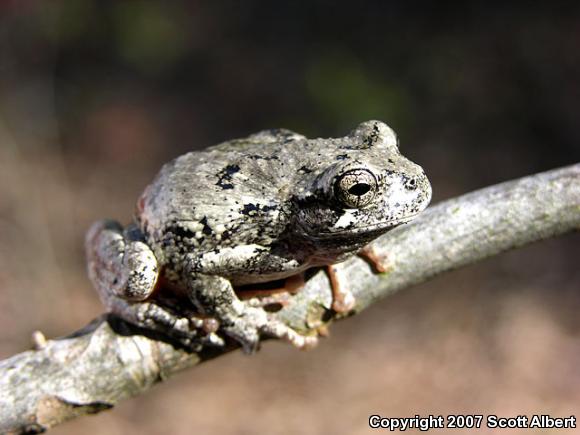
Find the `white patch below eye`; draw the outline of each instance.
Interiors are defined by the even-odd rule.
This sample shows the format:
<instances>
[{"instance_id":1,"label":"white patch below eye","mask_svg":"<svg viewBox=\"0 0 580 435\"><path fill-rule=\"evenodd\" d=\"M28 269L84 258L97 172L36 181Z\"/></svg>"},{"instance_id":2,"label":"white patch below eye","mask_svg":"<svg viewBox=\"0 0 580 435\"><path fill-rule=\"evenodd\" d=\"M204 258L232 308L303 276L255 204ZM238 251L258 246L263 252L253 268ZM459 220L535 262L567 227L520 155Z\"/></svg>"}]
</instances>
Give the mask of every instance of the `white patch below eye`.
<instances>
[{"instance_id":1,"label":"white patch below eye","mask_svg":"<svg viewBox=\"0 0 580 435\"><path fill-rule=\"evenodd\" d=\"M357 222L357 218L355 214L356 210L352 210L346 209L343 214L334 225L334 228L346 228L353 224Z\"/></svg>"},{"instance_id":2,"label":"white patch below eye","mask_svg":"<svg viewBox=\"0 0 580 435\"><path fill-rule=\"evenodd\" d=\"M389 204L393 205L398 203L400 207L405 207L412 203L415 199L416 193L407 191L400 183L396 183L391 189L388 198Z\"/></svg>"}]
</instances>

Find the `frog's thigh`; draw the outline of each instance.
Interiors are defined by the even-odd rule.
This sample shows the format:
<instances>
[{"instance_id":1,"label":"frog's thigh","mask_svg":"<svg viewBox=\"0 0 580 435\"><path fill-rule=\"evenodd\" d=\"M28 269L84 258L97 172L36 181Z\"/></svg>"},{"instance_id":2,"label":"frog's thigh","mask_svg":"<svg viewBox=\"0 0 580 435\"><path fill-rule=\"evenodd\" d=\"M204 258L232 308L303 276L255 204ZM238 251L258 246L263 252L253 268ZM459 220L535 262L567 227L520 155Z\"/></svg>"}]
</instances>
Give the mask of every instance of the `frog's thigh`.
<instances>
[{"instance_id":1,"label":"frog's thigh","mask_svg":"<svg viewBox=\"0 0 580 435\"><path fill-rule=\"evenodd\" d=\"M94 223L86 236L86 247L89 276L104 302L108 304L111 297L116 296L132 301L142 301L149 297L153 291L158 275L158 264L156 258L148 245L141 241L135 239L138 234L135 230L123 232L121 225L114 221L105 220Z\"/></svg>"},{"instance_id":2,"label":"frog's thigh","mask_svg":"<svg viewBox=\"0 0 580 435\"><path fill-rule=\"evenodd\" d=\"M299 262L296 260L273 255L269 249L260 245L244 245L233 247L222 248L218 250L205 253L198 257L191 257L191 261L192 271L208 274L226 275L230 276L235 275L243 275L266 274L274 272L293 270L299 268Z\"/></svg>"}]
</instances>

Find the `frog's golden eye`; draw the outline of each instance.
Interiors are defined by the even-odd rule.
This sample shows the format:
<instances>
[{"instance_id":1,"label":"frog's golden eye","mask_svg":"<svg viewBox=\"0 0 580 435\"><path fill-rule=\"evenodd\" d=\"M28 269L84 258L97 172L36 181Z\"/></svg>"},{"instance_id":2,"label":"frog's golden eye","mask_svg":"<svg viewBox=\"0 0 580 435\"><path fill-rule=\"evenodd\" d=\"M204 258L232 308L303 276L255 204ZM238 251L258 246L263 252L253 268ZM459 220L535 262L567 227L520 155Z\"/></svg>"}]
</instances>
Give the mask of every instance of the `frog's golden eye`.
<instances>
[{"instance_id":1,"label":"frog's golden eye","mask_svg":"<svg viewBox=\"0 0 580 435\"><path fill-rule=\"evenodd\" d=\"M344 205L349 208L359 208L368 204L374 199L377 189L377 182L373 173L366 169L353 169L341 174L336 180L334 188L336 198Z\"/></svg>"}]
</instances>

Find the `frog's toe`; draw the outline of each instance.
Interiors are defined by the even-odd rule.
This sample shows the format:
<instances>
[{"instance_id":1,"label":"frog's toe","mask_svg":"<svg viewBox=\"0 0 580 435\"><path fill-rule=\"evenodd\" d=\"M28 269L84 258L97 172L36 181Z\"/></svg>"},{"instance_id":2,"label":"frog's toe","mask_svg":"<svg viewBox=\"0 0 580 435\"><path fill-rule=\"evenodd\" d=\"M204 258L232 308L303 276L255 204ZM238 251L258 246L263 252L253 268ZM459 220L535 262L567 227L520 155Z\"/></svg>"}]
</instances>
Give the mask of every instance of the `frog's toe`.
<instances>
[{"instance_id":1,"label":"frog's toe","mask_svg":"<svg viewBox=\"0 0 580 435\"><path fill-rule=\"evenodd\" d=\"M241 331L229 331L231 336L237 340L241 345L244 353L250 355L256 353L260 348L260 336L257 329L252 330L247 328Z\"/></svg>"},{"instance_id":2,"label":"frog's toe","mask_svg":"<svg viewBox=\"0 0 580 435\"><path fill-rule=\"evenodd\" d=\"M301 345L296 347L298 347L302 350L310 350L316 347L318 347L317 346L319 342L318 337L314 336L300 336L302 339L300 343Z\"/></svg>"},{"instance_id":3,"label":"frog's toe","mask_svg":"<svg viewBox=\"0 0 580 435\"><path fill-rule=\"evenodd\" d=\"M279 320L271 319L261 327L261 332L266 335L276 338L284 340L288 342L299 349L306 350L314 348L318 344L318 339L316 336L302 335Z\"/></svg>"},{"instance_id":4,"label":"frog's toe","mask_svg":"<svg viewBox=\"0 0 580 435\"><path fill-rule=\"evenodd\" d=\"M344 292L337 295L334 299L332 303L332 309L336 312L340 314L344 314L349 312L354 308L356 304L356 300L353 294L349 292Z\"/></svg>"},{"instance_id":5,"label":"frog's toe","mask_svg":"<svg viewBox=\"0 0 580 435\"><path fill-rule=\"evenodd\" d=\"M225 342L224 339L215 333L209 333L205 338L205 343L213 347L221 347L225 346Z\"/></svg>"}]
</instances>

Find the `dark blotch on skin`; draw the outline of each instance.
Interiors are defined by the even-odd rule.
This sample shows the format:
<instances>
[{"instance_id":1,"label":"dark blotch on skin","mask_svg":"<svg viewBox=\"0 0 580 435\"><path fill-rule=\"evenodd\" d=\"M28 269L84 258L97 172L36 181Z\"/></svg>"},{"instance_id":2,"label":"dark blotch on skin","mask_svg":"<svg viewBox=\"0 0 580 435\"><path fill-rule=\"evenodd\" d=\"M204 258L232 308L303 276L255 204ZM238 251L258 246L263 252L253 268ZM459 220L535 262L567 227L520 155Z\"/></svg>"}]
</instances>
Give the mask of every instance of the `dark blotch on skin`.
<instances>
[{"instance_id":1,"label":"dark blotch on skin","mask_svg":"<svg viewBox=\"0 0 580 435\"><path fill-rule=\"evenodd\" d=\"M201 221L200 219L200 223L204 226L202 230L203 234L208 235L212 234L213 232L213 231L210 226L209 226L207 221L207 217L204 217Z\"/></svg>"},{"instance_id":2,"label":"dark blotch on skin","mask_svg":"<svg viewBox=\"0 0 580 435\"><path fill-rule=\"evenodd\" d=\"M251 204L244 204L243 208L241 211L241 213L245 215L249 215L251 211L258 211L258 209L257 205L253 204L249 203Z\"/></svg>"},{"instance_id":3,"label":"dark blotch on skin","mask_svg":"<svg viewBox=\"0 0 580 435\"><path fill-rule=\"evenodd\" d=\"M278 160L278 156L264 156L253 154L255 155L250 155L246 157L253 160L267 160L265 161L274 160Z\"/></svg>"},{"instance_id":4,"label":"dark blotch on skin","mask_svg":"<svg viewBox=\"0 0 580 435\"><path fill-rule=\"evenodd\" d=\"M278 207L274 206L263 206L263 205L248 203L250 204L244 204L243 208L240 211L241 214L248 215L253 211L258 212L267 212L273 210L274 210Z\"/></svg>"},{"instance_id":5,"label":"dark blotch on skin","mask_svg":"<svg viewBox=\"0 0 580 435\"><path fill-rule=\"evenodd\" d=\"M176 226L169 229L168 232L170 232L181 238L194 238L196 234L192 231L188 229L178 226Z\"/></svg>"},{"instance_id":6,"label":"dark blotch on skin","mask_svg":"<svg viewBox=\"0 0 580 435\"><path fill-rule=\"evenodd\" d=\"M233 184L231 184L233 174L234 174L240 171L240 167L237 165L228 165L217 174L219 178L216 184L225 190L234 188Z\"/></svg>"}]
</instances>

